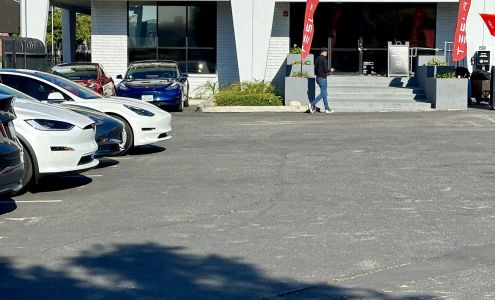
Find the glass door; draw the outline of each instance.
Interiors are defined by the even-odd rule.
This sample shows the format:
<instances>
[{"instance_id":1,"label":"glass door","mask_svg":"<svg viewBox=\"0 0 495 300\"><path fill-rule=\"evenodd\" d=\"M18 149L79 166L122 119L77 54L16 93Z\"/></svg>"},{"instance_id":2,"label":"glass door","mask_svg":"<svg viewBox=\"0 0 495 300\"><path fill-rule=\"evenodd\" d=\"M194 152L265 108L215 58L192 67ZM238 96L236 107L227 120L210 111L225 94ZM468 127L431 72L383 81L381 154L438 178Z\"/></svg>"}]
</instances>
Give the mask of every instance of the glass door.
<instances>
[{"instance_id":1,"label":"glass door","mask_svg":"<svg viewBox=\"0 0 495 300\"><path fill-rule=\"evenodd\" d=\"M331 67L335 69L336 73L351 73L360 74L360 66L359 62L362 54L362 49L359 44L361 28L361 9L356 9L356 5L342 4L336 4L331 7L329 16L331 21L330 27L331 29L328 42L329 44L329 59Z\"/></svg>"}]
</instances>

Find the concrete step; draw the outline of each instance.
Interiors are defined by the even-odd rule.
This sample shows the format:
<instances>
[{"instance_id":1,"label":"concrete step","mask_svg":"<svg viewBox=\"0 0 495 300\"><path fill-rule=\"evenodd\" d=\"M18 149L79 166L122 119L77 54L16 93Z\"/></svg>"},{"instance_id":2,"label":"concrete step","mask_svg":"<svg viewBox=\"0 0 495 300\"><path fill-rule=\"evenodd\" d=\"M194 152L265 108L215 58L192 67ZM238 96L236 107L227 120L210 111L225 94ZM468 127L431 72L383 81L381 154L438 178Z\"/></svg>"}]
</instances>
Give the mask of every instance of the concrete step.
<instances>
[{"instance_id":1,"label":"concrete step","mask_svg":"<svg viewBox=\"0 0 495 300\"><path fill-rule=\"evenodd\" d=\"M389 87L411 87L413 88L418 86L417 82L415 78L398 78L376 77L354 76L330 76L328 80L328 86L331 87Z\"/></svg>"},{"instance_id":2,"label":"concrete step","mask_svg":"<svg viewBox=\"0 0 495 300\"><path fill-rule=\"evenodd\" d=\"M343 86L328 86L328 93L346 93L351 92L354 94L369 94L400 95L404 95L423 94L425 93L424 89L420 88L395 87L375 87L357 86L352 88Z\"/></svg>"},{"instance_id":3,"label":"concrete step","mask_svg":"<svg viewBox=\"0 0 495 300\"><path fill-rule=\"evenodd\" d=\"M419 94L384 94L362 93L337 93L329 92L328 95L329 99L360 99L360 100L364 99L385 100L390 101L399 100L408 100L410 101L426 99L425 93Z\"/></svg>"},{"instance_id":4,"label":"concrete step","mask_svg":"<svg viewBox=\"0 0 495 300\"><path fill-rule=\"evenodd\" d=\"M372 103L366 102L331 102L331 107L337 112L402 112L425 111L432 111L431 105L428 103L390 103L376 102Z\"/></svg>"}]
</instances>

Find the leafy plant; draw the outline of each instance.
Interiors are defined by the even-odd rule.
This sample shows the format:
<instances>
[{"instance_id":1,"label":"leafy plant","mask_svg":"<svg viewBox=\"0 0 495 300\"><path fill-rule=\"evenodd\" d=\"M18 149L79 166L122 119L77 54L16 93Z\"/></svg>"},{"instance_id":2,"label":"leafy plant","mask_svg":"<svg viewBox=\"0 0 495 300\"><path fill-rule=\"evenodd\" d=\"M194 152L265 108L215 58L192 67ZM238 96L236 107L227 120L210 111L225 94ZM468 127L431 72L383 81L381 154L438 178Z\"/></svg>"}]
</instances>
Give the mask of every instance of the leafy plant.
<instances>
[{"instance_id":1,"label":"leafy plant","mask_svg":"<svg viewBox=\"0 0 495 300\"><path fill-rule=\"evenodd\" d=\"M446 62L441 59L437 57L432 57L427 63L428 66L446 66L447 64Z\"/></svg>"},{"instance_id":2,"label":"leafy plant","mask_svg":"<svg viewBox=\"0 0 495 300\"><path fill-rule=\"evenodd\" d=\"M275 88L271 83L263 81L256 81L252 82L235 83L220 91L214 95L215 103L219 106L278 106L282 105L282 98L276 94Z\"/></svg>"},{"instance_id":3,"label":"leafy plant","mask_svg":"<svg viewBox=\"0 0 495 300\"><path fill-rule=\"evenodd\" d=\"M206 102L211 102L214 98L215 94L219 92L218 82L214 82L209 80L208 81L194 90L195 95L201 99L208 101Z\"/></svg>"},{"instance_id":4,"label":"leafy plant","mask_svg":"<svg viewBox=\"0 0 495 300\"><path fill-rule=\"evenodd\" d=\"M457 78L456 73L454 72L446 72L448 73L438 74L437 73L436 78Z\"/></svg>"},{"instance_id":5,"label":"leafy plant","mask_svg":"<svg viewBox=\"0 0 495 300\"><path fill-rule=\"evenodd\" d=\"M300 54L302 53L302 49L300 47L299 48L297 44L293 44L295 45L290 49L289 53L292 54Z\"/></svg>"},{"instance_id":6,"label":"leafy plant","mask_svg":"<svg viewBox=\"0 0 495 300\"><path fill-rule=\"evenodd\" d=\"M312 76L307 72L303 71L302 71L297 71L293 73L292 73L291 77L308 78Z\"/></svg>"}]
</instances>

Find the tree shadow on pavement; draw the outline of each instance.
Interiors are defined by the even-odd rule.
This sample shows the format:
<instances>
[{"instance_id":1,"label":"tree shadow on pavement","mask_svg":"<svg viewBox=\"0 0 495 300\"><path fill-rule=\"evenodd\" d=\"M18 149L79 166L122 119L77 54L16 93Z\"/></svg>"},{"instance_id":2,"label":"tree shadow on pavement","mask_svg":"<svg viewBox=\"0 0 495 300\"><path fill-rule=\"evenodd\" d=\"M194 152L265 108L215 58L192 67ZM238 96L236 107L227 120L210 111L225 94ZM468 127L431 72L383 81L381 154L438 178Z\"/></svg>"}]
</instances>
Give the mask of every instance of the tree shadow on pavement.
<instances>
[{"instance_id":1,"label":"tree shadow on pavement","mask_svg":"<svg viewBox=\"0 0 495 300\"><path fill-rule=\"evenodd\" d=\"M166 299L285 299L285 295L291 299L353 299L382 299L391 300L434 299L430 296L420 295L410 297L396 297L369 289L350 289L327 285L316 285L309 289L310 293L305 296L305 289L310 285L285 278L272 278L255 266L244 262L239 258L227 258L216 255L191 255L185 247L168 247L153 243L143 244L118 244L107 246L94 246L90 249L80 253L77 257L69 258L55 270L40 266L24 267L16 267L14 260L7 258L0 258L0 289L3 299Z\"/></svg>"}]
</instances>

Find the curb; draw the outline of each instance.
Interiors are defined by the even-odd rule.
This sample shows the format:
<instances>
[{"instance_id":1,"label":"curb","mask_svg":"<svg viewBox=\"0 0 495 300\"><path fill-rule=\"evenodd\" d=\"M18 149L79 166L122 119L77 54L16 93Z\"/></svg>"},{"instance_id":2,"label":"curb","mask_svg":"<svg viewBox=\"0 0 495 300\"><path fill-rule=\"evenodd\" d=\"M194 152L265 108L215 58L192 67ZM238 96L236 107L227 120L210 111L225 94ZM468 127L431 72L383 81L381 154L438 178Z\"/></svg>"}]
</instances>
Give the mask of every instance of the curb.
<instances>
[{"instance_id":1,"label":"curb","mask_svg":"<svg viewBox=\"0 0 495 300\"><path fill-rule=\"evenodd\" d=\"M215 106L199 105L197 111L207 113L246 113L253 112L251 113L262 112L278 112L282 113L299 112L304 112L305 108L302 107L300 103L296 101L292 101L288 106Z\"/></svg>"}]
</instances>

